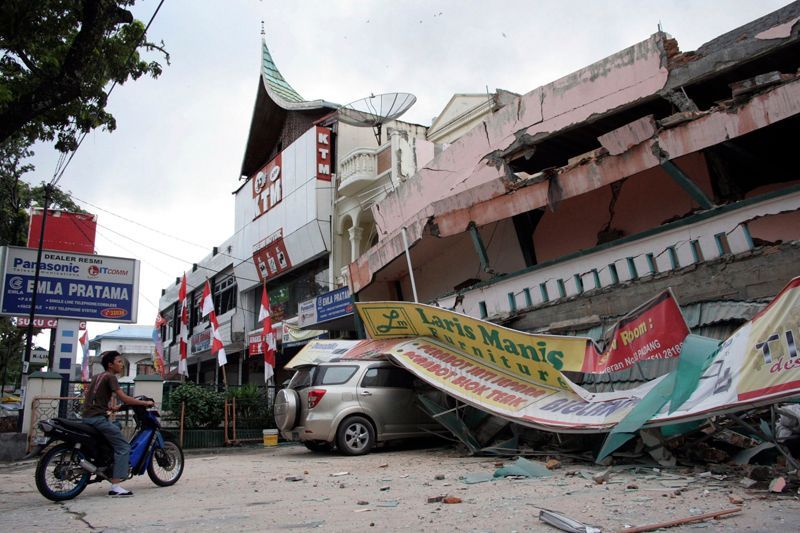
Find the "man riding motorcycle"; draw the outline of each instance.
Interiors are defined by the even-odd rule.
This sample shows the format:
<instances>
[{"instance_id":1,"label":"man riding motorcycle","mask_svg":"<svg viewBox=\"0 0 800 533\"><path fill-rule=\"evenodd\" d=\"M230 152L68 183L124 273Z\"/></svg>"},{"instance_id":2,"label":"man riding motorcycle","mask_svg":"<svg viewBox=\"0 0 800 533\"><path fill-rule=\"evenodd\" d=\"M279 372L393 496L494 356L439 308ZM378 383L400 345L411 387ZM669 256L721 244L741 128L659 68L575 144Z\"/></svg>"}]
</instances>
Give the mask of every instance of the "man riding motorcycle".
<instances>
[{"instance_id":1,"label":"man riding motorcycle","mask_svg":"<svg viewBox=\"0 0 800 533\"><path fill-rule=\"evenodd\" d=\"M120 483L128 477L130 445L118 426L108 420L109 411L117 409L111 406L111 397L115 394L120 401L127 405L136 406L153 407L155 403L151 400L139 400L128 395L121 390L117 377L124 372L124 359L118 351L112 350L101 353L101 363L105 371L93 377L86 391L85 403L82 415L82 422L95 428L104 435L114 450L114 457L113 476L111 480L112 486L108 496L133 496L132 492L122 487Z\"/></svg>"}]
</instances>

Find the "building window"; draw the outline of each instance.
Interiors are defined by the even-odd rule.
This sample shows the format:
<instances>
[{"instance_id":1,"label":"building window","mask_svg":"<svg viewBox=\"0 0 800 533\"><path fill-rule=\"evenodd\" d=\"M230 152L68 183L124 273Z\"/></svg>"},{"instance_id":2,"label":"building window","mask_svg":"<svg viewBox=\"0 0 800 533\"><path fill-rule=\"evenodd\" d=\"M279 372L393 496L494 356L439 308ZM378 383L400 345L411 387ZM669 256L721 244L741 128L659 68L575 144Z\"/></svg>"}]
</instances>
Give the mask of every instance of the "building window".
<instances>
[{"instance_id":1,"label":"building window","mask_svg":"<svg viewBox=\"0 0 800 533\"><path fill-rule=\"evenodd\" d=\"M234 274L229 275L221 278L214 283L213 297L215 310L219 316L235 308L237 299L237 292L238 288Z\"/></svg>"},{"instance_id":2,"label":"building window","mask_svg":"<svg viewBox=\"0 0 800 533\"><path fill-rule=\"evenodd\" d=\"M191 332L194 327L207 321L209 319L202 316L202 290L197 290L191 296L190 321L189 328Z\"/></svg>"},{"instance_id":3,"label":"building window","mask_svg":"<svg viewBox=\"0 0 800 533\"><path fill-rule=\"evenodd\" d=\"M136 376L152 375L156 373L156 371L151 361L143 360L138 363L136 369Z\"/></svg>"},{"instance_id":4,"label":"building window","mask_svg":"<svg viewBox=\"0 0 800 533\"><path fill-rule=\"evenodd\" d=\"M170 309L163 312L162 316L165 322L160 329L160 333L162 341L165 345L173 342L175 337L174 319L175 315L175 306Z\"/></svg>"}]
</instances>

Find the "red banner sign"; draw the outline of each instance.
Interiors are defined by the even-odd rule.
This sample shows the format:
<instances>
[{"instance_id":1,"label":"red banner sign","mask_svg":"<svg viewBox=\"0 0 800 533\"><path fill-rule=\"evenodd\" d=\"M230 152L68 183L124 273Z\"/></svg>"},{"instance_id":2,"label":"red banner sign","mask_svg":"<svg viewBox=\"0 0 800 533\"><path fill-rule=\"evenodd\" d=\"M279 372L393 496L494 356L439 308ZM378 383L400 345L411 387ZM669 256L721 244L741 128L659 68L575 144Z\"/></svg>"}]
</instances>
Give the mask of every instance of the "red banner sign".
<instances>
[{"instance_id":1,"label":"red banner sign","mask_svg":"<svg viewBox=\"0 0 800 533\"><path fill-rule=\"evenodd\" d=\"M34 317L34 327L41 329L55 329L58 325L58 319L52 318L42 318ZM27 328L30 322L29 317L20 316L16 318L16 324L18 328ZM82 320L79 324L79 330L86 330L86 322Z\"/></svg>"},{"instance_id":2,"label":"red banner sign","mask_svg":"<svg viewBox=\"0 0 800 533\"><path fill-rule=\"evenodd\" d=\"M330 129L321 127L316 127L317 143L316 157L317 169L317 179L324 181L331 181L331 156Z\"/></svg>"},{"instance_id":3,"label":"red banner sign","mask_svg":"<svg viewBox=\"0 0 800 533\"><path fill-rule=\"evenodd\" d=\"M252 179L252 196L257 206L255 219L259 217L271 209L281 201L283 192L282 185L283 170L281 166L281 154L278 154L275 158L260 169Z\"/></svg>"},{"instance_id":4,"label":"red banner sign","mask_svg":"<svg viewBox=\"0 0 800 533\"><path fill-rule=\"evenodd\" d=\"M262 283L270 279L287 270L291 269L292 265L281 231L279 231L265 240L266 244L253 253L253 259L260 279Z\"/></svg>"}]
</instances>

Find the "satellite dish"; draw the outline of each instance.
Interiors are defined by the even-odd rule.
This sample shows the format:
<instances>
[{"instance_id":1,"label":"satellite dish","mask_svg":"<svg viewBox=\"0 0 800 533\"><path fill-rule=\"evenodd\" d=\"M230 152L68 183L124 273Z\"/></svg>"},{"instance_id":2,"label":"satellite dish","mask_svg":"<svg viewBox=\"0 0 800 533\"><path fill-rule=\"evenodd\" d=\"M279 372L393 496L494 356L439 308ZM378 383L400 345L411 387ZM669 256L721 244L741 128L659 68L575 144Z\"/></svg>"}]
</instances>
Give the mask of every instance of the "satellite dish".
<instances>
[{"instance_id":1,"label":"satellite dish","mask_svg":"<svg viewBox=\"0 0 800 533\"><path fill-rule=\"evenodd\" d=\"M373 127L378 145L380 145L380 136L382 124L402 116L416 101L416 97L409 93L385 93L387 94L373 95L360 99L339 108L338 113L338 118L341 122L358 127Z\"/></svg>"}]
</instances>

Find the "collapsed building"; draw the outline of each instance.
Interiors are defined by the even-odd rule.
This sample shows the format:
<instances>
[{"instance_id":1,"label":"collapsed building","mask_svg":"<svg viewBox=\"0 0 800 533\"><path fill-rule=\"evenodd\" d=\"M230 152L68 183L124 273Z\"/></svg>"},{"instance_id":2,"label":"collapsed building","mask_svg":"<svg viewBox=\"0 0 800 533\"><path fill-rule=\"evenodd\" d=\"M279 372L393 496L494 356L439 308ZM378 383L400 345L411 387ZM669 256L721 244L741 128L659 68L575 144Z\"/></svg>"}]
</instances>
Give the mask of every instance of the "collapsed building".
<instances>
[{"instance_id":1,"label":"collapsed building","mask_svg":"<svg viewBox=\"0 0 800 533\"><path fill-rule=\"evenodd\" d=\"M522 331L590 334L598 338L604 327L663 289L671 286L693 331L723 338L752 316L797 273L800 185L792 148L800 123L800 84L798 66L800 4L794 3L708 42L693 52L681 52L676 41L661 31L631 47L515 99L451 145L393 193L372 207L380 241L350 265L350 286L359 301L411 299L411 281L402 244L403 228L408 233L418 299L472 316L489 319Z\"/></svg>"},{"instance_id":2,"label":"collapsed building","mask_svg":"<svg viewBox=\"0 0 800 533\"><path fill-rule=\"evenodd\" d=\"M796 2L710 41L694 52L681 52L675 39L663 32L511 101L432 160L402 186L372 207L381 240L349 266L350 286L358 302L418 300L436 307L532 334L584 335L598 341L602 351L614 338L603 334L634 308L666 290L671 290L692 333L724 341L742 325L748 325L798 272L800 187L792 146L800 125L800 3ZM594 372L566 368L563 374L589 394L608 394L642 385L675 372L679 357L664 356ZM384 330L413 322L432 310L375 307ZM793 329L784 322L775 339L786 335L784 393L800 383L791 373L796 354ZM456 317L435 323L436 328L463 332ZM766 362L772 364L767 339L759 345ZM405 346L392 354L401 361L411 348ZM702 350L728 349L712 343Z\"/></svg>"}]
</instances>

